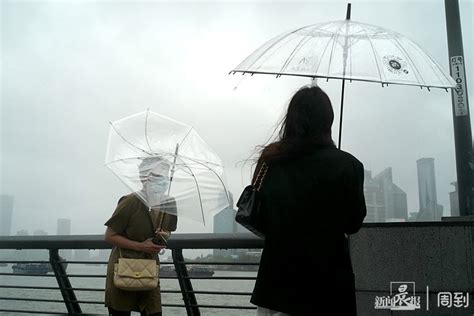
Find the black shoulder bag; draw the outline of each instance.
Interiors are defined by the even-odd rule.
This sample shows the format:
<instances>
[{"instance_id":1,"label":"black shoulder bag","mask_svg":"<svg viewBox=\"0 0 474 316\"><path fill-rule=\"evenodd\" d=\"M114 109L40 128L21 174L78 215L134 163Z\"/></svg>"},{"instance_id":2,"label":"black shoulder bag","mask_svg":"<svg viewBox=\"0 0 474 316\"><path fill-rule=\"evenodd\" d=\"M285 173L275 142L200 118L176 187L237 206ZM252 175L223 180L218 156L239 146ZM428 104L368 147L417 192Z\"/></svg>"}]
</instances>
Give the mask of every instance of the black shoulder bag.
<instances>
[{"instance_id":1,"label":"black shoulder bag","mask_svg":"<svg viewBox=\"0 0 474 316\"><path fill-rule=\"evenodd\" d=\"M236 214L235 220L247 229L259 237L264 238L264 232L262 220L262 216L260 192L263 180L267 172L268 167L264 161L253 184L247 186L243 191L237 203L238 210Z\"/></svg>"}]
</instances>

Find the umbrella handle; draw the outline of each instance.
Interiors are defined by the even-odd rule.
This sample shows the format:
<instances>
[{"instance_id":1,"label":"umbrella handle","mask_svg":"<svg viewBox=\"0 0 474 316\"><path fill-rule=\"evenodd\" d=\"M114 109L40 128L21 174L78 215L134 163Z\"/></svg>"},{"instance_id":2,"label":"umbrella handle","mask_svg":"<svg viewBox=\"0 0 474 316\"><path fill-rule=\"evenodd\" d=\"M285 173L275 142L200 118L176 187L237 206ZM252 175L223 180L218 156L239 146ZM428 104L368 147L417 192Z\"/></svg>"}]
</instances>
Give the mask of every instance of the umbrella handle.
<instances>
[{"instance_id":1,"label":"umbrella handle","mask_svg":"<svg viewBox=\"0 0 474 316\"><path fill-rule=\"evenodd\" d=\"M338 149L342 148L341 147L342 131L343 110L344 98L345 83L345 79L342 79L342 87L341 98L340 117L339 130Z\"/></svg>"},{"instance_id":2,"label":"umbrella handle","mask_svg":"<svg viewBox=\"0 0 474 316\"><path fill-rule=\"evenodd\" d=\"M174 157L173 164L170 177L170 182L168 190L168 194L169 196L170 192L172 182L175 169L176 161L177 156L179 147L179 143L176 144L176 145Z\"/></svg>"}]
</instances>

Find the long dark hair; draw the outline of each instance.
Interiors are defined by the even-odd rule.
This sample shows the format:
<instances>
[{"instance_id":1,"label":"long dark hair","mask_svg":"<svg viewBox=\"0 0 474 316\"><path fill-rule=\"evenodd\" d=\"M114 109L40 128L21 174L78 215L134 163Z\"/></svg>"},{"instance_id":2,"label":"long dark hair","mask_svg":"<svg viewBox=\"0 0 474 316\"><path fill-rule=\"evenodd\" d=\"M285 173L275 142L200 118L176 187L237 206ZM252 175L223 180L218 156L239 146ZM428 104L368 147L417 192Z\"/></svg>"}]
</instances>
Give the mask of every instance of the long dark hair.
<instances>
[{"instance_id":1,"label":"long dark hair","mask_svg":"<svg viewBox=\"0 0 474 316\"><path fill-rule=\"evenodd\" d=\"M280 129L277 140L266 146L262 146L259 162L263 161L268 162L287 160L301 156L309 153L319 146L334 145L331 136L331 127L334 119L334 115L330 99L324 91L317 86L305 86L297 91L293 96L289 104L287 112L280 125Z\"/></svg>"}]
</instances>

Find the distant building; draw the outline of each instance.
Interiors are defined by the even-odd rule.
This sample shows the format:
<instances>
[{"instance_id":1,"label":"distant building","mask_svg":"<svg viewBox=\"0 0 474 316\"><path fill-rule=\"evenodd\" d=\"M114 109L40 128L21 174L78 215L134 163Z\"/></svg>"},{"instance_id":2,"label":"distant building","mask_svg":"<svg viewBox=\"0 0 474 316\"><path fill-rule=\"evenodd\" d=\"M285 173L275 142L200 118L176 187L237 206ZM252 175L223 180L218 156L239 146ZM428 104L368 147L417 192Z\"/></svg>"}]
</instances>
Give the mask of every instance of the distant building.
<instances>
[{"instance_id":1,"label":"distant building","mask_svg":"<svg viewBox=\"0 0 474 316\"><path fill-rule=\"evenodd\" d=\"M69 219L59 218L57 221L57 235L70 235L71 233L71 220Z\"/></svg>"},{"instance_id":2,"label":"distant building","mask_svg":"<svg viewBox=\"0 0 474 316\"><path fill-rule=\"evenodd\" d=\"M231 202L229 206L222 210L214 216L214 224L213 229L215 234L224 233L232 233L236 230L236 226L234 218L235 218L235 211L233 207L233 198L229 191ZM228 256L232 254L232 249L214 249L213 253L215 257L216 256Z\"/></svg>"},{"instance_id":3,"label":"distant building","mask_svg":"<svg viewBox=\"0 0 474 316\"><path fill-rule=\"evenodd\" d=\"M0 195L0 236L7 236L11 235L12 216L13 210L13 206L14 200L13 196L9 195L2 195L4 194Z\"/></svg>"},{"instance_id":4,"label":"distant building","mask_svg":"<svg viewBox=\"0 0 474 316\"><path fill-rule=\"evenodd\" d=\"M224 209L218 213L214 216L214 233L249 233L249 231L235 221L236 210L233 207L233 196L229 191L230 201L230 206ZM237 255L243 251L239 249L214 249L213 253L215 257L216 256L226 256Z\"/></svg>"},{"instance_id":5,"label":"distant building","mask_svg":"<svg viewBox=\"0 0 474 316\"><path fill-rule=\"evenodd\" d=\"M45 231L40 229L36 230L33 233L33 235L38 236L44 236L49 234Z\"/></svg>"},{"instance_id":6,"label":"distant building","mask_svg":"<svg viewBox=\"0 0 474 316\"><path fill-rule=\"evenodd\" d=\"M28 236L29 234L28 230L23 229L18 231L17 231L16 235L19 236Z\"/></svg>"},{"instance_id":7,"label":"distant building","mask_svg":"<svg viewBox=\"0 0 474 316\"><path fill-rule=\"evenodd\" d=\"M450 201L450 208L451 216L460 216L459 203L457 186L457 182L453 182L451 183L454 187L454 191L449 193Z\"/></svg>"},{"instance_id":8,"label":"distant building","mask_svg":"<svg viewBox=\"0 0 474 316\"><path fill-rule=\"evenodd\" d=\"M413 222L417 221L418 213L419 212L409 212L409 216L408 220L409 222Z\"/></svg>"},{"instance_id":9,"label":"distant building","mask_svg":"<svg viewBox=\"0 0 474 316\"><path fill-rule=\"evenodd\" d=\"M71 233L71 219L59 218L57 221L57 235L70 235ZM70 260L72 259L72 250L68 249L64 250L61 250L60 253L65 259Z\"/></svg>"},{"instance_id":10,"label":"distant building","mask_svg":"<svg viewBox=\"0 0 474 316\"><path fill-rule=\"evenodd\" d=\"M441 220L443 210L443 206L438 204L437 199L434 158L422 158L417 160L418 189L419 197L419 211L417 219L419 221L437 221Z\"/></svg>"},{"instance_id":11,"label":"distant building","mask_svg":"<svg viewBox=\"0 0 474 316\"><path fill-rule=\"evenodd\" d=\"M378 183L373 180L371 171L364 170L365 175L364 178L364 193L367 211L367 214L364 220L366 222L385 222L386 215L385 214L384 195L382 189Z\"/></svg>"},{"instance_id":12,"label":"distant building","mask_svg":"<svg viewBox=\"0 0 474 316\"><path fill-rule=\"evenodd\" d=\"M367 215L364 222L384 222L388 221L393 222L408 221L407 200L406 193L393 182L392 177L392 168L389 167L385 169L373 178L371 171L364 170L365 175L364 180L364 192L367 210Z\"/></svg>"},{"instance_id":13,"label":"distant building","mask_svg":"<svg viewBox=\"0 0 474 316\"><path fill-rule=\"evenodd\" d=\"M214 216L214 233L234 233L236 229L236 224L234 219L235 217L235 211L232 206L230 206L222 210Z\"/></svg>"}]
</instances>

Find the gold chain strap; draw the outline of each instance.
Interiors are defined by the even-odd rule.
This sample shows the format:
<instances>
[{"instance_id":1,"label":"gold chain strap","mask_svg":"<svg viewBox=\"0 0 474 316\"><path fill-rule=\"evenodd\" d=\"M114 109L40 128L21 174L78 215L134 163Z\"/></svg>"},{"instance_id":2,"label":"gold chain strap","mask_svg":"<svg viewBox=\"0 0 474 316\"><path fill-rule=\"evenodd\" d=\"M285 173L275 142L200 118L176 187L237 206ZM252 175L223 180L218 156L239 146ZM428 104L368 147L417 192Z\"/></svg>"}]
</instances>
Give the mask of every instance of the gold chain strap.
<instances>
[{"instance_id":1,"label":"gold chain strap","mask_svg":"<svg viewBox=\"0 0 474 316\"><path fill-rule=\"evenodd\" d=\"M268 170L268 167L266 163L264 161L259 171L255 180L254 184L253 184L257 191L260 191L262 184L264 178Z\"/></svg>"}]
</instances>

